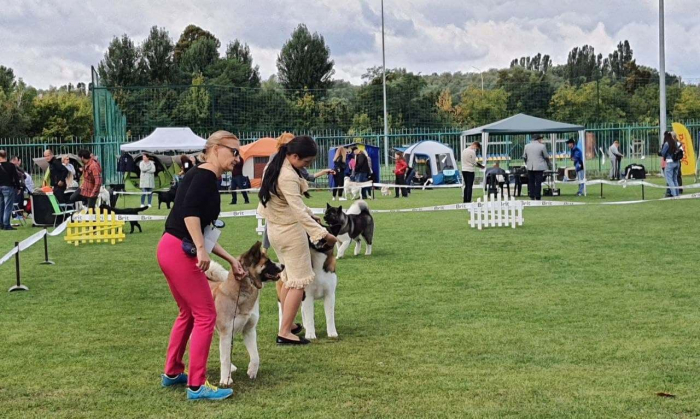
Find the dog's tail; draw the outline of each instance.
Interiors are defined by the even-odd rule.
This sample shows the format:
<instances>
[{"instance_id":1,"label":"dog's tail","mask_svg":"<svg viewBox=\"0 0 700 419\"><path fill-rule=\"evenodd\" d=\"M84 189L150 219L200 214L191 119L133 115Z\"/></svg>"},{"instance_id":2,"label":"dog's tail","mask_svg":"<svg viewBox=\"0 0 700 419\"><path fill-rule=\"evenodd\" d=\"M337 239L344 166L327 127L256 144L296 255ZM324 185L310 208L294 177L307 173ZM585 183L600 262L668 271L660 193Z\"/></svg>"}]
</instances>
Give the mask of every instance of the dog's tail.
<instances>
[{"instance_id":1,"label":"dog's tail","mask_svg":"<svg viewBox=\"0 0 700 419\"><path fill-rule=\"evenodd\" d=\"M208 280L212 282L222 283L227 281L229 273L223 266L216 262L212 260L209 267L205 273Z\"/></svg>"},{"instance_id":2,"label":"dog's tail","mask_svg":"<svg viewBox=\"0 0 700 419\"><path fill-rule=\"evenodd\" d=\"M369 207L367 203L363 200L358 200L353 203L350 207L347 212L347 214L359 214L364 213L371 214L370 208Z\"/></svg>"}]
</instances>

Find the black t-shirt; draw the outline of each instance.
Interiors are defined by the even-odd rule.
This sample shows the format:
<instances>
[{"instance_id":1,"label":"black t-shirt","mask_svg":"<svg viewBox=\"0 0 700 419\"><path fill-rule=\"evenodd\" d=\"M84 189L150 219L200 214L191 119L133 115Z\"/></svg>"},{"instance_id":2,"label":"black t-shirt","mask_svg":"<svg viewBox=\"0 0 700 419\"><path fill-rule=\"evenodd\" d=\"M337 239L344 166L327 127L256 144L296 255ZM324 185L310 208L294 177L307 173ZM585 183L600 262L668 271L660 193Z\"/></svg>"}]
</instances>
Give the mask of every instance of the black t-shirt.
<instances>
[{"instance_id":1,"label":"black t-shirt","mask_svg":"<svg viewBox=\"0 0 700 419\"><path fill-rule=\"evenodd\" d=\"M17 169L15 165L9 162L2 162L0 165L0 186L7 186L16 188L19 187L19 182L18 173Z\"/></svg>"},{"instance_id":2,"label":"black t-shirt","mask_svg":"<svg viewBox=\"0 0 700 419\"><path fill-rule=\"evenodd\" d=\"M218 218L220 211L220 197L218 191L218 179L212 171L198 167L194 167L186 173L183 179L178 186L173 207L169 214L165 224L165 232L170 234L180 239L192 239L186 227L184 218L194 216L200 218L202 229Z\"/></svg>"}]
</instances>

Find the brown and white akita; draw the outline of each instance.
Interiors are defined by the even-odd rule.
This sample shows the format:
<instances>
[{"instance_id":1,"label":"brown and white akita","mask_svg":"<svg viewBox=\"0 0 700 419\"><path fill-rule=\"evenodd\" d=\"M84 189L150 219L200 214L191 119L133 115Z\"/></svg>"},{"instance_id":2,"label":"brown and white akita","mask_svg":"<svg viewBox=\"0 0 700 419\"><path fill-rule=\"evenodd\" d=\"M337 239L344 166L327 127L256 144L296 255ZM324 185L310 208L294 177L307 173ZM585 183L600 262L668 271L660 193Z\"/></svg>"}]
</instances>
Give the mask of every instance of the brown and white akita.
<instances>
[{"instance_id":1,"label":"brown and white akita","mask_svg":"<svg viewBox=\"0 0 700 419\"><path fill-rule=\"evenodd\" d=\"M231 373L236 371L236 367L231 363L232 340L236 333L243 333L243 341L250 358L247 373L251 379L256 378L260 361L257 346L257 337L256 328L259 318L259 304L260 292L265 282L278 280L281 273L284 269L284 265L273 262L262 248L260 242L256 242L248 251L238 258L247 275L240 281L234 279L232 274L218 263L212 261L209 268L206 272L214 300L217 314L216 328L220 339L220 355L221 367L220 386L228 386L232 384Z\"/></svg>"}]
</instances>

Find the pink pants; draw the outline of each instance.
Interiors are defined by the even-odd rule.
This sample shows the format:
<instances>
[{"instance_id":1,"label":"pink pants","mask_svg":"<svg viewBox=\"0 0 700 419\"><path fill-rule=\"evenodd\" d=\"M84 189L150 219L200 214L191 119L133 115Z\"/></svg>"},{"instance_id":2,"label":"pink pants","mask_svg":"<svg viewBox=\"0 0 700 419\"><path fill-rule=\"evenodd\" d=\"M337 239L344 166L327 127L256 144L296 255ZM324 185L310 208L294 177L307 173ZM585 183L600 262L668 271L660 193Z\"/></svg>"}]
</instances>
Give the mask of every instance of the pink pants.
<instances>
[{"instance_id":1,"label":"pink pants","mask_svg":"<svg viewBox=\"0 0 700 419\"><path fill-rule=\"evenodd\" d=\"M179 315L175 321L171 333L166 356L165 373L172 376L184 372L185 368L183 358L188 340L190 340L189 373L188 386L200 386L205 383L207 362L211 342L216 321L216 313L215 306L206 276L196 266L197 259L186 255L181 247L181 240L167 233L162 236L157 249L157 256L158 262L168 282L171 292L179 307Z\"/></svg>"}]
</instances>

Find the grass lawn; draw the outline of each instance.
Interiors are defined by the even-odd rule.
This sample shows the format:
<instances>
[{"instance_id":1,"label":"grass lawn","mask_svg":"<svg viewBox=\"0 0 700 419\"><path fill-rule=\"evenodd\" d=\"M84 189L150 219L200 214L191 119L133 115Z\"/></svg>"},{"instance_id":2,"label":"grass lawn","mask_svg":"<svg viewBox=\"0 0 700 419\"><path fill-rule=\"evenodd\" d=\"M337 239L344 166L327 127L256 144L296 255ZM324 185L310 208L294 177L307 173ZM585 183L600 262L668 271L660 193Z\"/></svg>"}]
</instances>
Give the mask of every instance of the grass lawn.
<instances>
[{"instance_id":1,"label":"grass lawn","mask_svg":"<svg viewBox=\"0 0 700 419\"><path fill-rule=\"evenodd\" d=\"M57 237L50 240L50 252L56 266L42 266L43 248L38 244L22 254L23 281L31 290L26 293L0 293L0 418L55 417L62 418L355 417L697 417L700 413L700 310L698 306L697 243L700 202L694 199L618 206L591 205L572 207L526 208L523 228L478 230L468 228L468 212L377 214L374 254L340 260L336 320L340 339L326 339L321 303L316 303L318 341L304 348L276 347L277 305L273 286L263 290L258 331L261 368L255 382L246 377L247 355L239 337L234 346L234 397L223 402L186 402L184 389L162 389L159 384L169 332L178 310L155 259L155 246L162 232L162 222L143 222L144 233L128 235L125 243L72 246ZM408 208L461 202L458 190L415 191L408 200L382 197L368 203L374 209ZM257 240L254 218L228 219L221 243L233 253L240 254ZM598 187L586 198L572 198L573 186L565 186L563 199L596 203L641 198L640 189L605 187L605 199L597 198ZM15 232L0 232L0 253L37 230L27 227ZM215 335L209 362L209 381L218 383L218 339ZM1 285L7 289L14 281L14 262L0 266ZM329 198L326 192L314 192L309 206L323 207ZM254 204L231 206L224 195L223 211L254 208ZM662 197L663 189L648 189L646 199ZM658 397L657 392L672 393L676 398ZM146 214L166 214L153 208Z\"/></svg>"}]
</instances>

